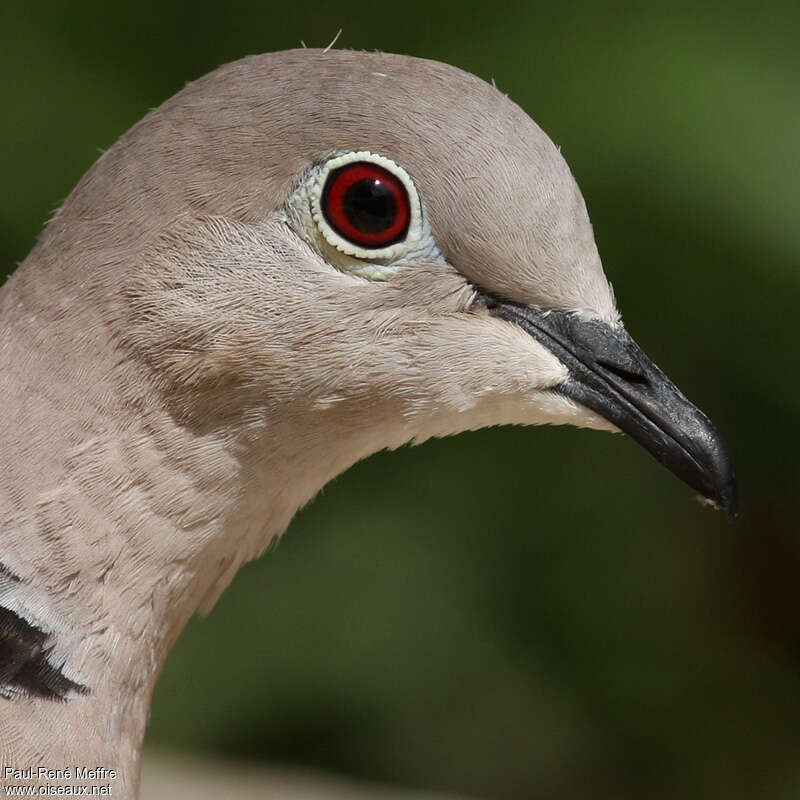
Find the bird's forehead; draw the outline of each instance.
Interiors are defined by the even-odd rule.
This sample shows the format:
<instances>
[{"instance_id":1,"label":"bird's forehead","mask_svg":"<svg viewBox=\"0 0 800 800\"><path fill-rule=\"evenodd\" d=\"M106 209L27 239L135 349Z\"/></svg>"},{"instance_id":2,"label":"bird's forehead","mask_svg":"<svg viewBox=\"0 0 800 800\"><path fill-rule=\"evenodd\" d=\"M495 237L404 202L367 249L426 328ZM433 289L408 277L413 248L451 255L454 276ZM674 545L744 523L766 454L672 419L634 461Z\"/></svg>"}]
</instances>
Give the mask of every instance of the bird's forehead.
<instances>
[{"instance_id":1,"label":"bird's forehead","mask_svg":"<svg viewBox=\"0 0 800 800\"><path fill-rule=\"evenodd\" d=\"M249 59L233 66L229 77L251 106L247 116L262 129L265 152L276 186L285 187L293 176L335 151L367 150L388 156L408 171L420 190L435 237L443 253L467 278L487 290L537 306L584 310L609 319L615 315L612 296L601 266L583 200L564 158L543 131L514 103L489 84L454 67L432 61L382 53L300 50Z\"/></svg>"}]
</instances>

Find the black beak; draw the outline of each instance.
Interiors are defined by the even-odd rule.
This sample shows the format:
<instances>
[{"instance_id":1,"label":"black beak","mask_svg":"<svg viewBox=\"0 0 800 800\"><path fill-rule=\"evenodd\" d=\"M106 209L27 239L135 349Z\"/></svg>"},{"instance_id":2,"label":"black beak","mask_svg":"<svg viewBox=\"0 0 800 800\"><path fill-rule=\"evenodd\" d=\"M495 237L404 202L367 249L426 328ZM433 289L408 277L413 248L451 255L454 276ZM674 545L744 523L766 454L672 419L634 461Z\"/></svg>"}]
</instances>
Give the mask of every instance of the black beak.
<instances>
[{"instance_id":1,"label":"black beak","mask_svg":"<svg viewBox=\"0 0 800 800\"><path fill-rule=\"evenodd\" d=\"M588 320L565 311L541 311L525 305L488 296L485 300L490 313L520 326L552 352L569 369L570 377L555 390L596 412L628 434L678 477L712 503L734 517L737 506L737 486L732 464L725 442L707 417L687 399L660 369L649 359L621 325L613 327L599 320Z\"/></svg>"}]
</instances>

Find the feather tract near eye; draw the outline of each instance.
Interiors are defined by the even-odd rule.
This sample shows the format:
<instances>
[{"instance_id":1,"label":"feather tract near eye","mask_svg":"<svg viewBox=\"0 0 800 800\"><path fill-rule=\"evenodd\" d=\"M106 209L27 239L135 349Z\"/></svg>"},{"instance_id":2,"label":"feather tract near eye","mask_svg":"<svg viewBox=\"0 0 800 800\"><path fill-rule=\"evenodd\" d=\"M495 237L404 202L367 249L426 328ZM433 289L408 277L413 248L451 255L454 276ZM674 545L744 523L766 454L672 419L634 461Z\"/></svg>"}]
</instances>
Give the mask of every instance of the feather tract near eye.
<instances>
[{"instance_id":1,"label":"feather tract near eye","mask_svg":"<svg viewBox=\"0 0 800 800\"><path fill-rule=\"evenodd\" d=\"M403 239L408 231L411 215L410 203L407 189L399 178L387 169L377 164L365 161L351 162L331 171L326 180L321 199L321 209L328 224L341 236L353 243L365 248L382 248Z\"/></svg>"}]
</instances>

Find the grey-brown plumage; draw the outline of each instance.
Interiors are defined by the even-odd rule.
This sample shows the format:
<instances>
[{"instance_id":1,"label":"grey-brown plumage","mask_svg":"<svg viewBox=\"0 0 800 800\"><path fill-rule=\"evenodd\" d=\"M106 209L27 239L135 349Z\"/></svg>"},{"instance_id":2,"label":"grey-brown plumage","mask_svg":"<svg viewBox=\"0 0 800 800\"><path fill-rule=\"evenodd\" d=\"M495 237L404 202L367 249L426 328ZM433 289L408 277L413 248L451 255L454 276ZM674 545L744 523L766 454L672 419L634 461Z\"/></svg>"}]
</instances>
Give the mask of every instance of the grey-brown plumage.
<instances>
[{"instance_id":1,"label":"grey-brown plumage","mask_svg":"<svg viewBox=\"0 0 800 800\"><path fill-rule=\"evenodd\" d=\"M243 562L261 553L327 480L377 449L493 424L565 423L627 430L698 490L729 506L732 477L717 434L688 402L628 344L596 249L582 196L558 150L521 109L486 83L447 65L389 54L301 50L243 59L197 81L145 117L100 158L71 194L0 295L0 436L4 457L0 489L1 562L17 580L0 581L0 607L6 610L11 662L26 649L61 675L55 702L28 686L9 694L0 714L0 748L9 763L28 765L95 764L115 769L114 797L133 797L151 693L169 648L192 613L209 608ZM407 236L387 258L352 255L315 215L326 166L350 153L394 169L419 209ZM584 321L607 332L602 352L586 336ZM575 348L554 352L561 328L575 332Z\"/></svg>"}]
</instances>

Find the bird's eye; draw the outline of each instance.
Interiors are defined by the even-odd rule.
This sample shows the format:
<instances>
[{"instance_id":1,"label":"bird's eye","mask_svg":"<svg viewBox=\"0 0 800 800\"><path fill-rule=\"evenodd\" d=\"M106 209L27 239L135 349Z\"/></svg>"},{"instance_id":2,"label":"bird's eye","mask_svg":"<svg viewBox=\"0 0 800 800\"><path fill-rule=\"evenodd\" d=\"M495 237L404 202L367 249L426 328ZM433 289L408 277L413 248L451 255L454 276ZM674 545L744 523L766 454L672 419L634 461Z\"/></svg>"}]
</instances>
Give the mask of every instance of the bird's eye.
<instances>
[{"instance_id":1,"label":"bird's eye","mask_svg":"<svg viewBox=\"0 0 800 800\"><path fill-rule=\"evenodd\" d=\"M421 200L415 184L407 172L388 157L365 150L336 154L314 171L308 191L313 220L325 241L345 256L375 263L423 255L430 257L436 249L424 218ZM375 269L368 267L369 275L375 274ZM351 263L347 271L354 271Z\"/></svg>"},{"instance_id":2,"label":"bird's eye","mask_svg":"<svg viewBox=\"0 0 800 800\"><path fill-rule=\"evenodd\" d=\"M362 161L344 165L330 172L322 192L321 208L326 220L336 232L349 241L364 248L383 248L403 239L407 233L411 214L408 192L402 181L394 174L378 164Z\"/></svg>"}]
</instances>

